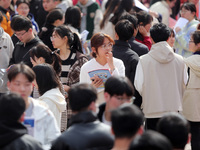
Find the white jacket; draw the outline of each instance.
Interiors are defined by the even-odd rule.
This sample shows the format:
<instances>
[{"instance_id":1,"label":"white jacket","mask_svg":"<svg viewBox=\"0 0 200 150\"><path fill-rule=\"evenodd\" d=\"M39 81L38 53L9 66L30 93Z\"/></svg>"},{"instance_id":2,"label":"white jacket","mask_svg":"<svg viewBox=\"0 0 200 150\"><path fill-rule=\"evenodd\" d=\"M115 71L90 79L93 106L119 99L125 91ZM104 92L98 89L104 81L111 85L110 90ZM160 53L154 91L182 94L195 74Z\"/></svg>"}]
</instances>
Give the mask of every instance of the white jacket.
<instances>
[{"instance_id":1,"label":"white jacket","mask_svg":"<svg viewBox=\"0 0 200 150\"><path fill-rule=\"evenodd\" d=\"M50 110L51 110L55 117L57 122L58 127L60 128L61 126L61 117L62 111L63 113L66 109L66 103L65 98L61 92L60 92L59 88L56 88L52 89L46 92L40 97L39 96L39 100L40 100L46 103L47 104L48 104Z\"/></svg>"},{"instance_id":2,"label":"white jacket","mask_svg":"<svg viewBox=\"0 0 200 150\"><path fill-rule=\"evenodd\" d=\"M29 98L33 104L33 108L32 112L31 117L35 119L34 136L35 139L41 142L44 148L50 148L51 144L52 141L54 140L61 134L59 129L56 123L56 120L54 116L50 110L42 104L36 100L32 99L34 98Z\"/></svg>"}]
</instances>

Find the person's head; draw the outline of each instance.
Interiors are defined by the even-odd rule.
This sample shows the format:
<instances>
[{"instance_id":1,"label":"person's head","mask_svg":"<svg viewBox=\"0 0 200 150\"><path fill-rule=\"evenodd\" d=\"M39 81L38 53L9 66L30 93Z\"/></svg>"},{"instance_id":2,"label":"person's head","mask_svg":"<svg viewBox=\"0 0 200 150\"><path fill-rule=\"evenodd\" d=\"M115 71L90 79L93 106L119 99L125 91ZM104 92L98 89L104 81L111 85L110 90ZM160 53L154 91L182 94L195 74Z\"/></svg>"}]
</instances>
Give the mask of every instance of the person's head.
<instances>
[{"instance_id":1,"label":"person's head","mask_svg":"<svg viewBox=\"0 0 200 150\"><path fill-rule=\"evenodd\" d=\"M21 118L23 115L26 108L25 102L24 101L22 97L18 94L14 93L9 93L11 94L6 94L0 97L0 118L1 122L3 120L8 120L17 121L17 122L21 120Z\"/></svg>"},{"instance_id":2,"label":"person's head","mask_svg":"<svg viewBox=\"0 0 200 150\"><path fill-rule=\"evenodd\" d=\"M32 62L33 66L37 66L35 65L46 63L51 64L56 72L57 75L60 75L61 71L61 61L60 57L56 52L52 52L49 48L49 47L43 44L38 44L40 45L35 46L32 48L30 50L31 64Z\"/></svg>"},{"instance_id":3,"label":"person's head","mask_svg":"<svg viewBox=\"0 0 200 150\"><path fill-rule=\"evenodd\" d=\"M68 93L69 103L72 110L72 111L77 113L78 112L90 110L88 111L96 111L96 107L95 103L97 98L97 93L96 88L89 84L77 84L75 85L74 85L70 88Z\"/></svg>"},{"instance_id":4,"label":"person's head","mask_svg":"<svg viewBox=\"0 0 200 150\"><path fill-rule=\"evenodd\" d=\"M170 141L163 135L155 131L149 130L145 131L141 136L137 136L133 141L130 146L129 150L172 150L172 147Z\"/></svg>"},{"instance_id":5,"label":"person's head","mask_svg":"<svg viewBox=\"0 0 200 150\"><path fill-rule=\"evenodd\" d=\"M34 36L32 27L32 23L30 19L26 17L20 15L16 15L12 18L11 23L11 27L14 31L15 36L22 42L25 43L29 42Z\"/></svg>"},{"instance_id":6,"label":"person's head","mask_svg":"<svg viewBox=\"0 0 200 150\"><path fill-rule=\"evenodd\" d=\"M125 12L130 12L132 9L134 5L134 0L121 0L115 12L114 11L114 16L112 17L110 21L115 25L116 25L116 24L119 20L120 16Z\"/></svg>"},{"instance_id":7,"label":"person's head","mask_svg":"<svg viewBox=\"0 0 200 150\"><path fill-rule=\"evenodd\" d=\"M77 34L72 32L66 25L61 25L56 27L55 27L51 38L52 44L54 48L58 48L63 47L64 43L70 50L77 51L78 51L82 53L82 48L80 40Z\"/></svg>"},{"instance_id":8,"label":"person's head","mask_svg":"<svg viewBox=\"0 0 200 150\"><path fill-rule=\"evenodd\" d=\"M80 5L86 5L88 1L89 0L80 0L78 1L82 4Z\"/></svg>"},{"instance_id":9,"label":"person's head","mask_svg":"<svg viewBox=\"0 0 200 150\"><path fill-rule=\"evenodd\" d=\"M169 28L170 32L170 35L167 41L169 45L173 48L174 46L175 38L175 34L172 28Z\"/></svg>"},{"instance_id":10,"label":"person's head","mask_svg":"<svg viewBox=\"0 0 200 150\"><path fill-rule=\"evenodd\" d=\"M138 21L137 17L128 13L123 14L120 18L120 20L121 20L125 19L131 22L133 26L134 30L133 36L135 37L137 35L138 31Z\"/></svg>"},{"instance_id":11,"label":"person's head","mask_svg":"<svg viewBox=\"0 0 200 150\"><path fill-rule=\"evenodd\" d=\"M169 7L172 8L175 6L176 0L165 0Z\"/></svg>"},{"instance_id":12,"label":"person's head","mask_svg":"<svg viewBox=\"0 0 200 150\"><path fill-rule=\"evenodd\" d=\"M11 3L11 0L0 0L0 6L4 8L4 9L8 9Z\"/></svg>"},{"instance_id":13,"label":"person's head","mask_svg":"<svg viewBox=\"0 0 200 150\"><path fill-rule=\"evenodd\" d=\"M126 77L113 76L109 78L108 78L105 83L104 86L105 87L104 91L104 95L107 107L111 110L118 108L121 105L125 103L131 103L132 97L133 99L134 92L134 88L130 80Z\"/></svg>"},{"instance_id":14,"label":"person's head","mask_svg":"<svg viewBox=\"0 0 200 150\"><path fill-rule=\"evenodd\" d=\"M55 8L56 8L56 4L57 4L56 0L41 0L44 2L42 4L45 11L49 12Z\"/></svg>"},{"instance_id":15,"label":"person's head","mask_svg":"<svg viewBox=\"0 0 200 150\"><path fill-rule=\"evenodd\" d=\"M38 65L37 65L32 68L36 75L36 82L34 84L38 90L40 95L42 95L46 92L54 88L59 88L61 91L61 84L59 80L59 78L56 73L52 66L48 64L40 64Z\"/></svg>"},{"instance_id":16,"label":"person's head","mask_svg":"<svg viewBox=\"0 0 200 150\"><path fill-rule=\"evenodd\" d=\"M56 9L51 10L46 17L45 26L51 25L58 26L64 24L65 19L64 16L64 11L63 13L62 9L58 8L54 8Z\"/></svg>"},{"instance_id":17,"label":"person's head","mask_svg":"<svg viewBox=\"0 0 200 150\"><path fill-rule=\"evenodd\" d=\"M108 52L112 51L112 47L114 43L114 41L109 35L102 33L99 32L99 33L94 34L91 39L91 46L92 52L92 56L95 58L99 57L100 58L106 58L106 56L108 53Z\"/></svg>"},{"instance_id":18,"label":"person's head","mask_svg":"<svg viewBox=\"0 0 200 150\"><path fill-rule=\"evenodd\" d=\"M120 20L115 26L115 31L117 35L116 34L117 39L121 40L122 41L127 41L133 36L134 30L133 24L129 21L127 20Z\"/></svg>"},{"instance_id":19,"label":"person's head","mask_svg":"<svg viewBox=\"0 0 200 150\"><path fill-rule=\"evenodd\" d=\"M24 99L24 100L28 100L28 98L31 94L33 89L33 85L32 84L35 78L35 74L31 68L26 65L22 63L18 64L16 64L11 66L9 69L7 74L8 78L8 83L7 81L8 89L12 92L17 93L21 95Z\"/></svg>"},{"instance_id":20,"label":"person's head","mask_svg":"<svg viewBox=\"0 0 200 150\"><path fill-rule=\"evenodd\" d=\"M158 24L155 24L151 27L150 32L150 36L153 41L153 43L159 43L157 42L167 41L169 37L171 32L170 31L169 26L168 28L165 24L161 23L156 23Z\"/></svg>"},{"instance_id":21,"label":"person's head","mask_svg":"<svg viewBox=\"0 0 200 150\"><path fill-rule=\"evenodd\" d=\"M181 6L180 11L181 17L185 18L190 21L194 19L196 16L196 6L192 3L185 3Z\"/></svg>"},{"instance_id":22,"label":"person's head","mask_svg":"<svg viewBox=\"0 0 200 150\"><path fill-rule=\"evenodd\" d=\"M17 9L16 9L19 15L21 15L27 17L30 9L29 6L30 5L28 0L17 0L16 3Z\"/></svg>"},{"instance_id":23,"label":"person's head","mask_svg":"<svg viewBox=\"0 0 200 150\"><path fill-rule=\"evenodd\" d=\"M65 23L66 25L70 25L75 28L78 29L80 27L81 21L81 12L79 7L75 6L71 6L70 8L69 6L65 13Z\"/></svg>"},{"instance_id":24,"label":"person's head","mask_svg":"<svg viewBox=\"0 0 200 150\"><path fill-rule=\"evenodd\" d=\"M111 0L106 3L107 7L103 17L103 19L100 24L100 28L102 29L105 25L109 18L112 13L114 13L115 9L116 10L120 3L120 0Z\"/></svg>"},{"instance_id":25,"label":"person's head","mask_svg":"<svg viewBox=\"0 0 200 150\"><path fill-rule=\"evenodd\" d=\"M144 11L141 11L137 13L136 16L138 20L138 25L140 26L144 26L144 27L148 33L152 25L153 18L148 12Z\"/></svg>"},{"instance_id":26,"label":"person's head","mask_svg":"<svg viewBox=\"0 0 200 150\"><path fill-rule=\"evenodd\" d=\"M172 144L173 148L176 149L181 149L183 150L185 146L187 143L190 130L189 124L187 120L181 115L177 113L173 112L174 113L168 113L163 116L158 122L157 127L157 131L159 132L168 138Z\"/></svg>"},{"instance_id":27,"label":"person's head","mask_svg":"<svg viewBox=\"0 0 200 150\"><path fill-rule=\"evenodd\" d=\"M144 118L143 114L140 109L136 106L131 104L127 105L122 105L118 108L111 111L112 133L113 132L116 139L121 139L125 138L128 139L132 139L137 133L140 134L143 132L143 128Z\"/></svg>"},{"instance_id":28,"label":"person's head","mask_svg":"<svg viewBox=\"0 0 200 150\"><path fill-rule=\"evenodd\" d=\"M199 30L195 31L195 32L191 34L191 38L189 42L189 50L193 52L200 51L200 30Z\"/></svg>"}]
</instances>

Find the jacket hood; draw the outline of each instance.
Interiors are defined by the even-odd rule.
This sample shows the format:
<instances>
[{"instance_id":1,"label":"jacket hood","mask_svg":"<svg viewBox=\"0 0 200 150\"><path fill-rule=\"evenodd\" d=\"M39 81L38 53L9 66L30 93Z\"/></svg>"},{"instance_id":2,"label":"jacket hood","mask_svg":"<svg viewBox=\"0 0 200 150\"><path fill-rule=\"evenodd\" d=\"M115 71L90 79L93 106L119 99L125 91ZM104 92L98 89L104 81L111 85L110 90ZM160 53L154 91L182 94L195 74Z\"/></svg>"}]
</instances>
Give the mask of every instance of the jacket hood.
<instances>
[{"instance_id":1,"label":"jacket hood","mask_svg":"<svg viewBox=\"0 0 200 150\"><path fill-rule=\"evenodd\" d=\"M0 149L4 147L10 143L14 140L20 137L25 134L27 134L27 130L25 126L24 127L21 123L14 121L8 120L2 121L1 119L0 124Z\"/></svg>"},{"instance_id":2,"label":"jacket hood","mask_svg":"<svg viewBox=\"0 0 200 150\"><path fill-rule=\"evenodd\" d=\"M62 112L66 110L66 103L65 98L60 91L59 88L55 88L53 89L52 89L46 92L40 97L38 98L41 100L47 99L53 101L51 102L55 103L55 105L59 108L60 112Z\"/></svg>"},{"instance_id":3,"label":"jacket hood","mask_svg":"<svg viewBox=\"0 0 200 150\"><path fill-rule=\"evenodd\" d=\"M96 1L92 0L87 0L89 1L85 4L87 5L82 5L79 0L78 4L81 8L85 8L89 6Z\"/></svg>"},{"instance_id":4,"label":"jacket hood","mask_svg":"<svg viewBox=\"0 0 200 150\"><path fill-rule=\"evenodd\" d=\"M149 53L148 53L152 58L161 63L167 63L173 60L175 56L174 55L173 49L172 49L166 41L161 41L163 42L160 42L153 44Z\"/></svg>"},{"instance_id":5,"label":"jacket hood","mask_svg":"<svg viewBox=\"0 0 200 150\"><path fill-rule=\"evenodd\" d=\"M187 58L184 58L184 61L187 66L199 77L200 77L200 55L193 55Z\"/></svg>"}]
</instances>

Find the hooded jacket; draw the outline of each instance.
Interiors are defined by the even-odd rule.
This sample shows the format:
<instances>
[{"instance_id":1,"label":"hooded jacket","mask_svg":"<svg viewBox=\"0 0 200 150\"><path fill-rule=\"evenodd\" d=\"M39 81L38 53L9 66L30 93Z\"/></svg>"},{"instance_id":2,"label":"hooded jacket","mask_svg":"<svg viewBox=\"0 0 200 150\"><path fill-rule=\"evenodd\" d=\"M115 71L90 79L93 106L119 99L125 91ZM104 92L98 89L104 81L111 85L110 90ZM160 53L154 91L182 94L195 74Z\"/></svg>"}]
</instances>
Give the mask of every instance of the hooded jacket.
<instances>
[{"instance_id":1,"label":"hooded jacket","mask_svg":"<svg viewBox=\"0 0 200 150\"><path fill-rule=\"evenodd\" d=\"M182 111L182 101L184 89L184 86L186 83L185 77L187 73L185 67L185 65L181 56L174 53L172 48L168 45L169 44L165 41L153 44L151 50L148 54L141 56L137 67L135 79L135 86L141 95L143 100L142 105L143 111L146 118L161 118L164 113L172 111Z\"/></svg>"},{"instance_id":2,"label":"hooded jacket","mask_svg":"<svg viewBox=\"0 0 200 150\"><path fill-rule=\"evenodd\" d=\"M200 99L199 101L200 95L200 55L193 55L185 59L184 60L184 61L189 69L189 79L184 93L183 100L183 115L185 116L187 120L196 122L200 122Z\"/></svg>"},{"instance_id":3,"label":"hooded jacket","mask_svg":"<svg viewBox=\"0 0 200 150\"><path fill-rule=\"evenodd\" d=\"M27 130L25 126L24 126L20 123L15 121L9 120L1 120L0 123L0 149L3 150L12 150L10 149L19 150L23 149L30 150L42 150L42 145L32 137L28 135L27 134Z\"/></svg>"},{"instance_id":4,"label":"hooded jacket","mask_svg":"<svg viewBox=\"0 0 200 150\"><path fill-rule=\"evenodd\" d=\"M62 111L63 113L66 109L66 103L65 98L61 92L60 92L59 88L55 88L45 92L40 98L39 96L39 100L43 101L47 103L50 110L51 110L55 117L59 128L61 127L61 117Z\"/></svg>"}]
</instances>

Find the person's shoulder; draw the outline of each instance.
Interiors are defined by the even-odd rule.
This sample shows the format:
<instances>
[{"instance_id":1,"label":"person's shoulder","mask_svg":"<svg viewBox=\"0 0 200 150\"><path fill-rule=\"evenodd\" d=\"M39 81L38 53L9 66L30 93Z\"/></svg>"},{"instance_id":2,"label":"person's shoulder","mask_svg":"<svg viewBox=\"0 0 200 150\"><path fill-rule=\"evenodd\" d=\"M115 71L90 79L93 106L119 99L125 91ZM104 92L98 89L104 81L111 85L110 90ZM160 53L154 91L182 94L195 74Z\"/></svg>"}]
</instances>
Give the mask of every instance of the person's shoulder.
<instances>
[{"instance_id":1,"label":"person's shoulder","mask_svg":"<svg viewBox=\"0 0 200 150\"><path fill-rule=\"evenodd\" d=\"M24 141L25 145L27 145L30 149L30 146L32 150L42 150L43 149L41 143L31 136L27 134L26 134L21 137L21 141Z\"/></svg>"}]
</instances>

